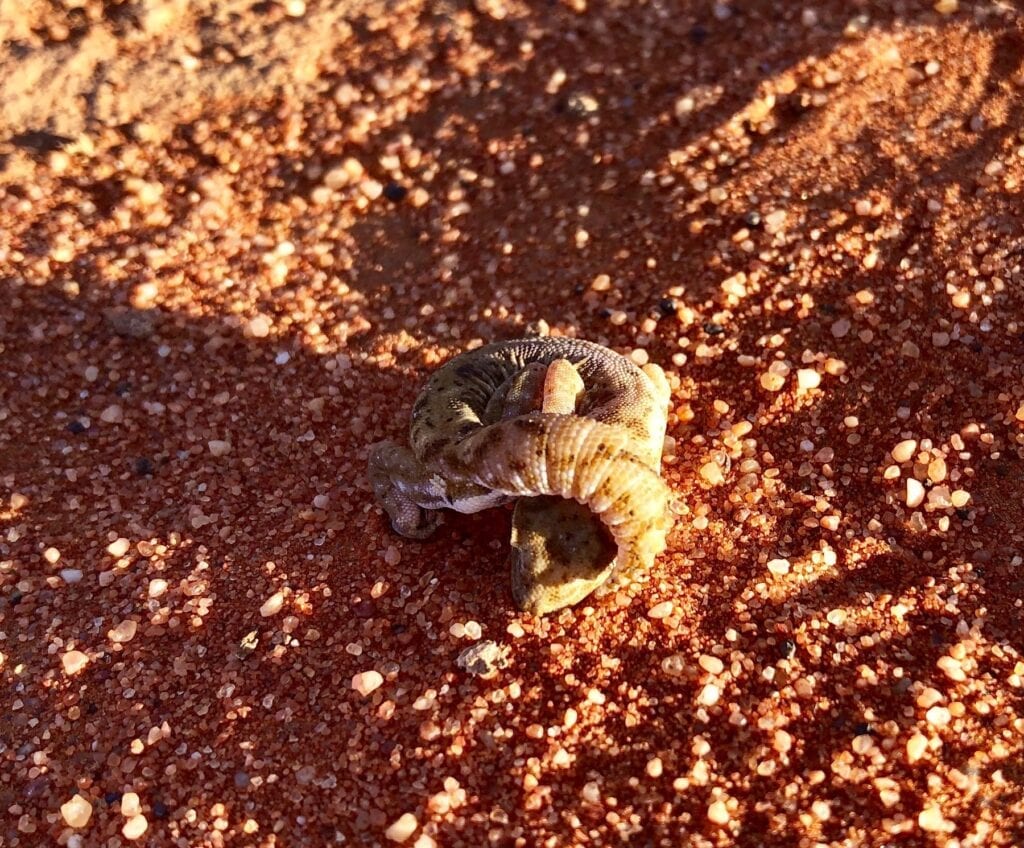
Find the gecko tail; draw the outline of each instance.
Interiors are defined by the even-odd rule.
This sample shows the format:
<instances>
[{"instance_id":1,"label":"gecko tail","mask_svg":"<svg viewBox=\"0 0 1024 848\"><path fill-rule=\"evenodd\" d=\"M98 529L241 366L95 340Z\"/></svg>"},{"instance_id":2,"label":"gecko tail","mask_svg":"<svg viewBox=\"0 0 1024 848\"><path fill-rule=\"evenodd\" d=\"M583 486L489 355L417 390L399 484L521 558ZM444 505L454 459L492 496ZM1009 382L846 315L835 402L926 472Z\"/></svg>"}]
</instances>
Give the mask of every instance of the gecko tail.
<instances>
[{"instance_id":1,"label":"gecko tail","mask_svg":"<svg viewBox=\"0 0 1024 848\"><path fill-rule=\"evenodd\" d=\"M659 475L636 454L634 441L627 430L577 415L531 413L480 429L446 451L445 462L453 472L467 476L480 486L513 497L551 495L574 500L584 505L600 519L615 540L620 573L625 575L650 568L658 554L664 550L671 523L668 488Z\"/></svg>"}]
</instances>

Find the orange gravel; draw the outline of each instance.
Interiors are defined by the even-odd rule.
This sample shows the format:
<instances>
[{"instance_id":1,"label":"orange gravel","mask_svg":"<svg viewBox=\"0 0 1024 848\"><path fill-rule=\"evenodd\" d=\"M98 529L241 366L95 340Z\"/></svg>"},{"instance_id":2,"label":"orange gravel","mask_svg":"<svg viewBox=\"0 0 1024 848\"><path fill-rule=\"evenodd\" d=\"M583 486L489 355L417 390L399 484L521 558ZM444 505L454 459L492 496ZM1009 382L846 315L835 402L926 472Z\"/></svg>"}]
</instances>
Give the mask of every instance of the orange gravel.
<instances>
[{"instance_id":1,"label":"orange gravel","mask_svg":"<svg viewBox=\"0 0 1024 848\"><path fill-rule=\"evenodd\" d=\"M400 2L357 5L336 46L301 85L185 100L176 114L103 127L84 109L85 133L61 139L12 126L0 158L0 838L4 846L494 846L1024 846L1024 22L1007 2L618 3ZM531 329L588 338L665 367L675 387L666 478L677 494L675 530L655 569L628 591L540 620L515 613L508 586L508 510L453 517L426 543L394 537L371 498L364 472L369 443L405 437L410 406L428 373L452 353ZM245 31L315 19L320 3L251 6ZM242 61L205 31L186 43L185 69ZM508 665L485 680L456 661L482 639L506 649Z\"/></svg>"}]
</instances>

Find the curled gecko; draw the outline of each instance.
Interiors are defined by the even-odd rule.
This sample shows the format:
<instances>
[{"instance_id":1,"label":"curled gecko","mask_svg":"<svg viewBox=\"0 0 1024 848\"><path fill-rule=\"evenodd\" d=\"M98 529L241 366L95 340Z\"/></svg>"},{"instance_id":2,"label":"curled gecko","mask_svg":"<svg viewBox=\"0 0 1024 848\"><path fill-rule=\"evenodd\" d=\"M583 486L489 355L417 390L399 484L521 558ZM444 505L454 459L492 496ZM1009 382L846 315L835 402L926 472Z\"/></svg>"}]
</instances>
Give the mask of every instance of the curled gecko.
<instances>
[{"instance_id":1,"label":"curled gecko","mask_svg":"<svg viewBox=\"0 0 1024 848\"><path fill-rule=\"evenodd\" d=\"M569 338L529 338L492 344L458 355L433 374L413 406L409 449L387 441L370 447L369 475L375 495L398 534L426 539L439 525L441 508L470 514L519 498L513 517L512 588L519 608L540 614L576 603L606 581L617 564L623 576L648 568L664 548L670 523L669 490L659 474L670 390L664 374L657 366L636 367L630 360L598 344Z\"/></svg>"}]
</instances>

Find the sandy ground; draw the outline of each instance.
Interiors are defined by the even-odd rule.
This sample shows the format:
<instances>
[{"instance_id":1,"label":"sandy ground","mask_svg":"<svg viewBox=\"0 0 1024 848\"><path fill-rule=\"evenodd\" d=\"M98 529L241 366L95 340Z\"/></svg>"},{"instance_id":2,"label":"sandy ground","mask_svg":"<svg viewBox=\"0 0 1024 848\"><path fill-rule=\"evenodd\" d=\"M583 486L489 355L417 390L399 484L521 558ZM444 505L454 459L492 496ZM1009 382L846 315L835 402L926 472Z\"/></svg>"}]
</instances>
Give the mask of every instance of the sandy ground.
<instances>
[{"instance_id":1,"label":"sandy ground","mask_svg":"<svg viewBox=\"0 0 1024 848\"><path fill-rule=\"evenodd\" d=\"M1024 23L1009 2L539 3L252 4L16 3L3 5L0 283L0 843L9 846L413 845L417 846L1019 846L1024 844L1024 268ZM507 583L508 510L453 517L426 543L394 537L370 497L363 467L370 442L404 438L410 406L429 371L458 350L525 333L527 326L592 339L664 365L674 387L666 477L676 494L677 525L655 569L626 592L540 620L515 613ZM487 680L459 669L457 655L483 637L509 648L509 665Z\"/></svg>"}]
</instances>

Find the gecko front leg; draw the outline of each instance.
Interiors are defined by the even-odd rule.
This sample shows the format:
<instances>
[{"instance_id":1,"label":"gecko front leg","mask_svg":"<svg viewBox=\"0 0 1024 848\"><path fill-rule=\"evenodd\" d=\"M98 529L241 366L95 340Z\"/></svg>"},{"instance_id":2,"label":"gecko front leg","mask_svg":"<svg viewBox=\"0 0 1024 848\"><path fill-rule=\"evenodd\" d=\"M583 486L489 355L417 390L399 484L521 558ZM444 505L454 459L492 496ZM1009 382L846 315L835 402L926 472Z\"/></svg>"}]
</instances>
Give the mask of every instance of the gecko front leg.
<instances>
[{"instance_id":1,"label":"gecko front leg","mask_svg":"<svg viewBox=\"0 0 1024 848\"><path fill-rule=\"evenodd\" d=\"M393 529L401 535L411 538L424 539L430 536L442 522L442 509L451 509L464 513L473 513L506 503L512 498L465 480L442 476L418 459L411 450L391 442L382 442L371 446L369 458L369 476L375 497L389 515Z\"/></svg>"}]
</instances>

